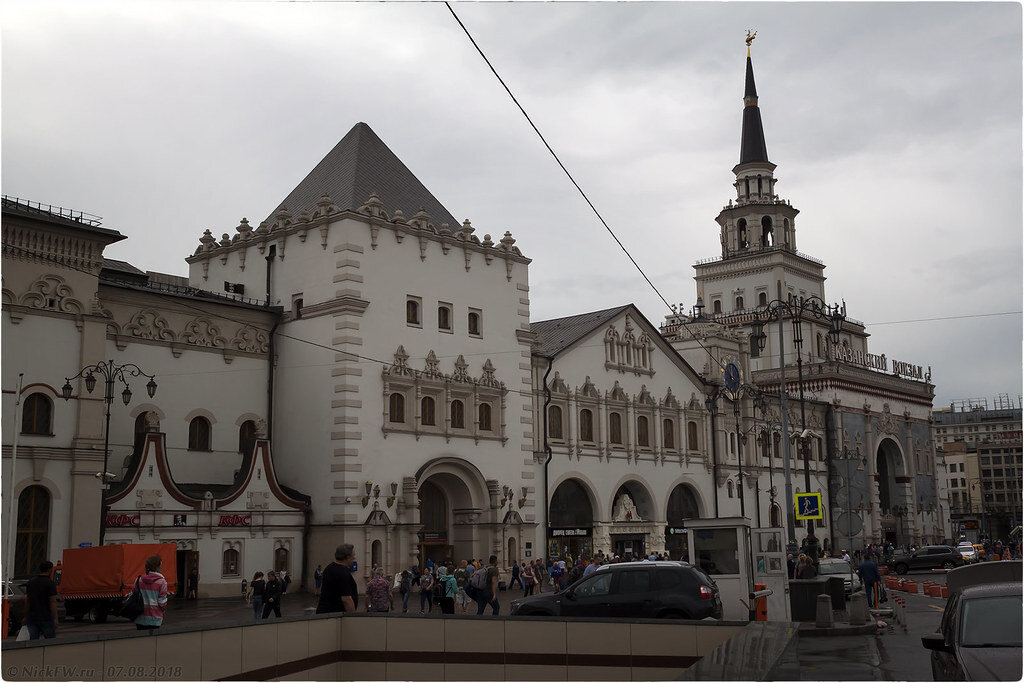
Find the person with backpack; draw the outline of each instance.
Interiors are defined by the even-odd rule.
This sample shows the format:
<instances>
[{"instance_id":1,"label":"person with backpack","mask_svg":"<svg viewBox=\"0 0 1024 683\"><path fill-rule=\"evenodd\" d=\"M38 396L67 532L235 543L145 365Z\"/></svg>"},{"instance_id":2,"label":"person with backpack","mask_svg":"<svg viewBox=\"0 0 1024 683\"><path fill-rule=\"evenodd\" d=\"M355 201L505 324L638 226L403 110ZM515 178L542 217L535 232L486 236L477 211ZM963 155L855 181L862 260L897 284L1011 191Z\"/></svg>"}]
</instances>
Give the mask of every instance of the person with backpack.
<instances>
[{"instance_id":1,"label":"person with backpack","mask_svg":"<svg viewBox=\"0 0 1024 683\"><path fill-rule=\"evenodd\" d=\"M452 575L448 574L447 568L440 565L437 569L437 573L435 594L438 598L438 602L443 614L454 614L455 598L458 588L456 579Z\"/></svg>"},{"instance_id":2,"label":"person with backpack","mask_svg":"<svg viewBox=\"0 0 1024 683\"><path fill-rule=\"evenodd\" d=\"M470 602L470 598L467 592L467 586L469 581L470 573L467 560L462 560L458 568L452 573L456 581L457 591L455 597L454 604L456 612L460 614L466 614Z\"/></svg>"},{"instance_id":3,"label":"person with backpack","mask_svg":"<svg viewBox=\"0 0 1024 683\"><path fill-rule=\"evenodd\" d=\"M499 573L497 565L497 555L492 555L489 559L489 565L484 569L476 570L470 580L473 587L478 608L477 615L482 615L486 606L491 605L493 615L499 615L498 589Z\"/></svg>"},{"instance_id":4,"label":"person with backpack","mask_svg":"<svg viewBox=\"0 0 1024 683\"><path fill-rule=\"evenodd\" d=\"M402 612L407 614L409 597L411 592L412 580L413 576L411 570L403 570L400 575L399 590L402 600Z\"/></svg>"},{"instance_id":5,"label":"person with backpack","mask_svg":"<svg viewBox=\"0 0 1024 683\"><path fill-rule=\"evenodd\" d=\"M428 570L424 570L419 579L420 593L420 614L424 613L424 606L425 604L427 613L432 612L432 593L435 582L434 578Z\"/></svg>"}]
</instances>

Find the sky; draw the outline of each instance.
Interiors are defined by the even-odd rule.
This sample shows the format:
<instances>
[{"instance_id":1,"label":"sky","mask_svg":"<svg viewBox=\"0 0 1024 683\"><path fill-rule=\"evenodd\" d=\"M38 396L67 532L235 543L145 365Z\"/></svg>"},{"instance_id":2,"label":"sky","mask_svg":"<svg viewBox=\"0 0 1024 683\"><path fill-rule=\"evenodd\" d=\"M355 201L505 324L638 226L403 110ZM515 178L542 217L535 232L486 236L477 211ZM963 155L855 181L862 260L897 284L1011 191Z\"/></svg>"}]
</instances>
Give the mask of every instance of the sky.
<instances>
[{"instance_id":1,"label":"sky","mask_svg":"<svg viewBox=\"0 0 1024 683\"><path fill-rule=\"evenodd\" d=\"M757 30L752 56L769 158L776 164L777 193L801 211L796 222L799 250L826 263L826 300L845 300L849 316L868 324L870 352L932 368L936 408L960 399L1022 394L1022 12L1020 3L484 2L451 6L580 187L666 300L688 311L696 299L693 264L721 253L716 215L734 195L732 167L738 162L747 30ZM528 123L443 3L249 2L0 2L0 182L3 194L87 212L128 237L105 252L144 270L184 275L202 232L232 233L243 216L258 225L355 123L366 122L456 218L471 220L479 235L512 232L530 264L531 317L539 321L633 302L657 326L671 311L626 257Z\"/></svg>"}]
</instances>

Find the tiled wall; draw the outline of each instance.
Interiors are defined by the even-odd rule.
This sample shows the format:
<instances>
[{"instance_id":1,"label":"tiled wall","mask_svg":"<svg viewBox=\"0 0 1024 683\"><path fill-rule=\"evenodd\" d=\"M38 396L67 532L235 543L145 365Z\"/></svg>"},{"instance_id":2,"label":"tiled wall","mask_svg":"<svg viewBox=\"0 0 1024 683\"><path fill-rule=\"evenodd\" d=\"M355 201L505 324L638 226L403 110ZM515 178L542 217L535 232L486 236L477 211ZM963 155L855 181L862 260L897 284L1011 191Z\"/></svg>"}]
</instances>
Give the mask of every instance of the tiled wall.
<instances>
[{"instance_id":1,"label":"tiled wall","mask_svg":"<svg viewBox=\"0 0 1024 683\"><path fill-rule=\"evenodd\" d=\"M414 618L354 613L350 616L274 621L259 624L183 632L133 633L105 640L4 646L2 666L4 680L308 680L331 681L364 680L667 680L677 678L681 671L746 627L737 623L578 621L518 618Z\"/></svg>"}]
</instances>

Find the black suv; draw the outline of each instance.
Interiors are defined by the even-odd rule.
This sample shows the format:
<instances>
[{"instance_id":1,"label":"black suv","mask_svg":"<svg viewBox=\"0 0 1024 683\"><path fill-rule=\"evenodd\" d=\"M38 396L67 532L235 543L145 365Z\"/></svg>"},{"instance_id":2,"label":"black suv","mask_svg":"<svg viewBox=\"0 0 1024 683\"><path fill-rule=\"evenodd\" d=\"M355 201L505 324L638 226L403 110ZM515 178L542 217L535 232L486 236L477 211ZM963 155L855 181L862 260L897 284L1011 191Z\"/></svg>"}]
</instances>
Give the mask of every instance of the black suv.
<instances>
[{"instance_id":1,"label":"black suv","mask_svg":"<svg viewBox=\"0 0 1024 683\"><path fill-rule=\"evenodd\" d=\"M560 592L526 597L511 601L511 614L515 616L547 616L702 619L708 617L720 619L722 615L722 605L717 585L702 570L683 562L662 561L652 562L644 561L604 565Z\"/></svg>"},{"instance_id":2,"label":"black suv","mask_svg":"<svg viewBox=\"0 0 1024 683\"><path fill-rule=\"evenodd\" d=\"M964 557L954 547L942 545L940 546L925 546L909 554L899 554L894 556L887 561L887 566L897 574L905 574L908 570L921 569L951 569L962 566L966 563Z\"/></svg>"}]
</instances>

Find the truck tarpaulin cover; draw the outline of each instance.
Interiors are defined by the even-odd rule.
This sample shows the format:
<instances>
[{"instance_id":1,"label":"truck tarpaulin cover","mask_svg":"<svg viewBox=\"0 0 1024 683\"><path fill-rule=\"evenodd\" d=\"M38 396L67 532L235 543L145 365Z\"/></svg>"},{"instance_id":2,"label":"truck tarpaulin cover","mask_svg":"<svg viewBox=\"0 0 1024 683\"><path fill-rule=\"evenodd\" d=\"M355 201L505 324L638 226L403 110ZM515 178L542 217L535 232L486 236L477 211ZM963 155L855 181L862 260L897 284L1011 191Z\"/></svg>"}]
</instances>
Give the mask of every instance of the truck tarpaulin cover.
<instances>
[{"instance_id":1,"label":"truck tarpaulin cover","mask_svg":"<svg viewBox=\"0 0 1024 683\"><path fill-rule=\"evenodd\" d=\"M137 577L145 572L145 561L149 556L158 555L162 558L161 574L167 579L169 592L176 593L176 545L172 543L158 544L123 544L93 547L64 549L59 592L65 598L127 595L131 590Z\"/></svg>"}]
</instances>

